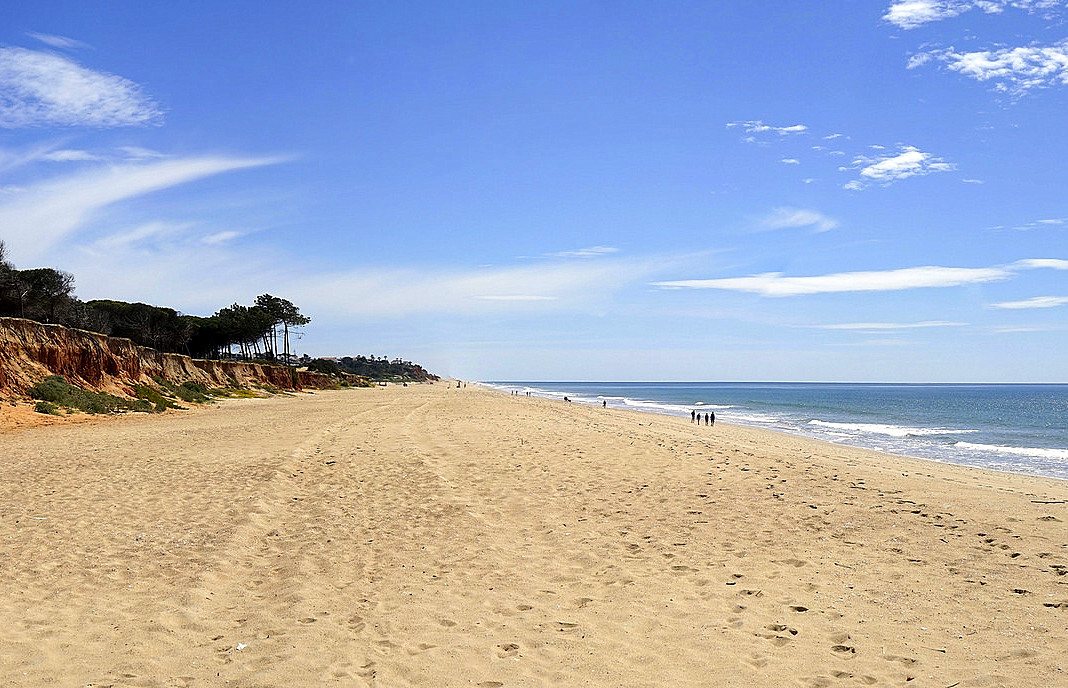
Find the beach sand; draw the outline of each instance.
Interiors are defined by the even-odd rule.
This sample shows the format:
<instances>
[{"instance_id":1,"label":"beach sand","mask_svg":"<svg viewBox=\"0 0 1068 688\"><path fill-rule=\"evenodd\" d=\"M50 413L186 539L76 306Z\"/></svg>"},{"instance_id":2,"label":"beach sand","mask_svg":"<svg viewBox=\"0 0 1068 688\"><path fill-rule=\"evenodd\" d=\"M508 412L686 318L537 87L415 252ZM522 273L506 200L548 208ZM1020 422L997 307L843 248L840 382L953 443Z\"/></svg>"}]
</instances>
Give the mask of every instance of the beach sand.
<instances>
[{"instance_id":1,"label":"beach sand","mask_svg":"<svg viewBox=\"0 0 1068 688\"><path fill-rule=\"evenodd\" d=\"M912 460L724 424L698 428L685 419L590 407L441 384L336 391L277 398L224 401L219 407L155 417L131 414L108 422L10 430L0 436L0 683L6 686L298 686L302 685L449 686L1066 686L1068 676L1068 483Z\"/></svg>"}]
</instances>

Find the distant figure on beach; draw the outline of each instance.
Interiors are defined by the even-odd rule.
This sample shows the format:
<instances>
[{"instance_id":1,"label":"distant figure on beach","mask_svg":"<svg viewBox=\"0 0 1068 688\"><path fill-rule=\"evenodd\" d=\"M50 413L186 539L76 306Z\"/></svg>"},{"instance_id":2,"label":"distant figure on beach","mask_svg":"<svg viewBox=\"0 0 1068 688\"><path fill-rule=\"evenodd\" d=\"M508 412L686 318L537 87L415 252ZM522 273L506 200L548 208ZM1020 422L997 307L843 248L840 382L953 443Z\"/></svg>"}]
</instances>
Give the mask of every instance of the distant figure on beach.
<instances>
[{"instance_id":1,"label":"distant figure on beach","mask_svg":"<svg viewBox=\"0 0 1068 688\"><path fill-rule=\"evenodd\" d=\"M603 408L606 408L606 404L607 406L606 400L603 400L602 403Z\"/></svg>"},{"instance_id":2,"label":"distant figure on beach","mask_svg":"<svg viewBox=\"0 0 1068 688\"><path fill-rule=\"evenodd\" d=\"M711 412L711 425L715 426L714 425L715 421L715 416L714 412L715 411Z\"/></svg>"},{"instance_id":3,"label":"distant figure on beach","mask_svg":"<svg viewBox=\"0 0 1068 688\"><path fill-rule=\"evenodd\" d=\"M571 400L566 396L564 396L564 401L566 402L570 402Z\"/></svg>"},{"instance_id":4,"label":"distant figure on beach","mask_svg":"<svg viewBox=\"0 0 1068 688\"><path fill-rule=\"evenodd\" d=\"M695 410L691 410L691 423L694 423L695 421L696 415L696 411Z\"/></svg>"},{"instance_id":5,"label":"distant figure on beach","mask_svg":"<svg viewBox=\"0 0 1068 688\"><path fill-rule=\"evenodd\" d=\"M709 415L710 414L706 413L704 415L705 424L707 425L711 424L709 422Z\"/></svg>"}]
</instances>

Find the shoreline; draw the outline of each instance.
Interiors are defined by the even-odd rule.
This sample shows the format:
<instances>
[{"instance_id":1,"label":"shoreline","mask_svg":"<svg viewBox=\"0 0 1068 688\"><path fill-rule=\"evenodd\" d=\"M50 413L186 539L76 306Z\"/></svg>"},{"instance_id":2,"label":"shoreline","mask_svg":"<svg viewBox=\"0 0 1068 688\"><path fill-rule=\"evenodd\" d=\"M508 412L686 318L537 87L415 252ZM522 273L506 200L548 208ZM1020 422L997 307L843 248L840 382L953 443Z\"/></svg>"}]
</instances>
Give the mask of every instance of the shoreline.
<instances>
[{"instance_id":1,"label":"shoreline","mask_svg":"<svg viewBox=\"0 0 1068 688\"><path fill-rule=\"evenodd\" d=\"M684 404L668 401L649 401L626 397L604 395L587 390L566 392L580 405L599 407L598 401L606 399L622 401L624 405L610 405L608 409L633 411L645 414L686 419L686 413L692 409L718 412L716 423L758 429L838 446L855 448L892 456L1003 473L1026 475L1068 482L1068 473L1059 476L1066 471L1058 464L1056 468L1030 464L1024 461L991 460L991 457L1022 456L1037 460L1026 452L1068 453L1068 449L1029 448L1006 445L975 445L961 440L956 443L983 450L972 453L966 451L948 452L948 446L933 451L931 447L916 448L885 446L887 440L880 435L883 428L907 429L879 423L872 419L845 422L845 426L875 426L878 430L871 436L829 438L804 426L770 426L770 421L743 422L731 417L730 409L736 408L733 404L709 403ZM504 392L510 389L525 389L531 391L533 397L549 400L561 400L565 392L536 386L540 384L563 385L631 385L688 384L698 388L707 383L561 383L522 382L473 382L490 391ZM754 383L761 385L852 387L855 383ZM900 384L872 385L876 387L961 387L958 383L932 384ZM976 384L969 387L1041 387L1041 384ZM842 423L829 423L817 418L808 422L823 427L833 427ZM976 430L952 430L947 433L964 436ZM713 385L744 386L752 383L712 383ZM926 434L939 434L926 427L914 431ZM1062 383L1048 383L1049 388L1064 388ZM597 393L596 401L588 396L592 393ZM744 411L759 415L762 411ZM892 439L897 436L886 433Z\"/></svg>"},{"instance_id":2,"label":"shoreline","mask_svg":"<svg viewBox=\"0 0 1068 688\"><path fill-rule=\"evenodd\" d=\"M0 681L13 685L112 683L282 685L340 682L358 685L605 686L899 685L1042 686L1063 684L1068 644L1068 487L1058 480L941 464L728 424L700 433L685 419L504 395L477 386L413 385L228 402L195 414L131 417L117 423L75 424L0 434L0 615Z\"/></svg>"}]
</instances>

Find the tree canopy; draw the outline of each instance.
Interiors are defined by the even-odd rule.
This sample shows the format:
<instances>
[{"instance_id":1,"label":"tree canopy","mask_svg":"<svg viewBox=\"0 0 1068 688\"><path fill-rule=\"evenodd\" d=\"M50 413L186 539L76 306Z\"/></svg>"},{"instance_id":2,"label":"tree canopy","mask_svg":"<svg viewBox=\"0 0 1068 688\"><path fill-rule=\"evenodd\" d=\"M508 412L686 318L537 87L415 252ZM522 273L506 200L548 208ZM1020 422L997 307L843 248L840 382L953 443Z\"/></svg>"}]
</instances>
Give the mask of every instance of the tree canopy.
<instances>
[{"instance_id":1,"label":"tree canopy","mask_svg":"<svg viewBox=\"0 0 1068 688\"><path fill-rule=\"evenodd\" d=\"M21 317L47 323L59 324L130 339L140 345L166 352L179 353L205 358L232 356L248 359L259 358L291 362L290 335L292 330L308 324L310 320L289 300L267 294L260 295L251 306L234 303L207 317L183 314L172 308L113 300L93 300L82 302L74 296L74 277L69 273L51 268L17 269L7 261L6 247L0 239L0 316ZM279 328L283 350L279 351Z\"/></svg>"}]
</instances>

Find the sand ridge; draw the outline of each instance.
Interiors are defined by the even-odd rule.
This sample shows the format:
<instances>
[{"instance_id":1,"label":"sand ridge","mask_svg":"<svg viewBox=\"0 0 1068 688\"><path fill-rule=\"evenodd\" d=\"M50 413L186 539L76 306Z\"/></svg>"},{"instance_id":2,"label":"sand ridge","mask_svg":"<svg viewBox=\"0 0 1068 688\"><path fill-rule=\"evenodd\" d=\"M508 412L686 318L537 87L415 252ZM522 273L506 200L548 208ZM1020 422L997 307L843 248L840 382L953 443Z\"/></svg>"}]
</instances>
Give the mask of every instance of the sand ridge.
<instances>
[{"instance_id":1,"label":"sand ridge","mask_svg":"<svg viewBox=\"0 0 1068 688\"><path fill-rule=\"evenodd\" d=\"M720 686L794 685L1063 686L1068 642L1068 487L1063 482L939 465L733 426L697 427L682 419L582 406L438 384L223 402L217 410L26 430L0 435L0 680L6 685L241 685Z\"/></svg>"}]
</instances>

